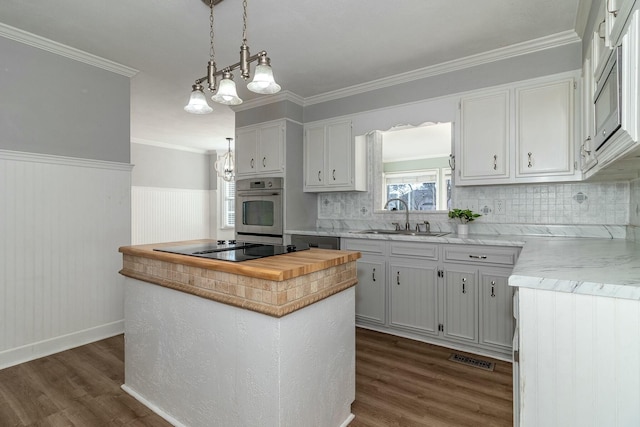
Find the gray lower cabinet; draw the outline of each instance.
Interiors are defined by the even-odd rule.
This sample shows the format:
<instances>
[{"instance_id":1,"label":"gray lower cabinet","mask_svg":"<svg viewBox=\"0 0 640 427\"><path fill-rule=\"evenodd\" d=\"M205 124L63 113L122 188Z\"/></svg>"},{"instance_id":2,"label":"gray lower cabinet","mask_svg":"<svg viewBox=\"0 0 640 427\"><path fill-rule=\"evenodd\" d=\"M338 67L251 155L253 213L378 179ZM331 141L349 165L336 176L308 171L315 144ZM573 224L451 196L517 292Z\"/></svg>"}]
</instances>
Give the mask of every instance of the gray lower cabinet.
<instances>
[{"instance_id":1,"label":"gray lower cabinet","mask_svg":"<svg viewBox=\"0 0 640 427\"><path fill-rule=\"evenodd\" d=\"M389 266L389 294L390 300L389 304L390 314L389 324L396 327L407 328L434 335L438 335L438 315L437 266L435 262L423 262L413 266L405 262L390 257Z\"/></svg>"},{"instance_id":2,"label":"gray lower cabinet","mask_svg":"<svg viewBox=\"0 0 640 427\"><path fill-rule=\"evenodd\" d=\"M343 239L341 241L341 249L357 251L361 252L361 257L357 263L358 283L355 287L356 308L355 306L356 322L374 325L383 325L387 324L386 309L387 276L386 271L386 246L384 242L362 239Z\"/></svg>"},{"instance_id":3,"label":"gray lower cabinet","mask_svg":"<svg viewBox=\"0 0 640 427\"><path fill-rule=\"evenodd\" d=\"M508 285L508 278L511 271L508 269L481 269L479 278L480 288L479 296L480 320L479 340L480 344L495 346L504 348L510 350L512 346L514 327L513 304L513 288Z\"/></svg>"},{"instance_id":4,"label":"gray lower cabinet","mask_svg":"<svg viewBox=\"0 0 640 427\"><path fill-rule=\"evenodd\" d=\"M386 321L385 311L386 273L386 263L384 259L379 257L363 255L357 263L358 285L357 283L355 292L356 304L356 317L360 320L362 320L376 324L384 325Z\"/></svg>"},{"instance_id":5,"label":"gray lower cabinet","mask_svg":"<svg viewBox=\"0 0 640 427\"><path fill-rule=\"evenodd\" d=\"M466 268L459 266L451 267L446 265L443 271L444 279L444 321L442 329L445 337L472 342L477 342L478 334L478 290L477 275L475 270Z\"/></svg>"},{"instance_id":6,"label":"gray lower cabinet","mask_svg":"<svg viewBox=\"0 0 640 427\"><path fill-rule=\"evenodd\" d=\"M393 241L341 238L341 249L361 251L362 257L358 262L358 284L356 288L356 325L389 333L411 337L445 345L450 344L472 352L477 351L507 358L511 355L514 324L512 309L513 288L508 286L508 278L519 253L520 248L473 245L441 244L401 241Z\"/></svg>"}]
</instances>

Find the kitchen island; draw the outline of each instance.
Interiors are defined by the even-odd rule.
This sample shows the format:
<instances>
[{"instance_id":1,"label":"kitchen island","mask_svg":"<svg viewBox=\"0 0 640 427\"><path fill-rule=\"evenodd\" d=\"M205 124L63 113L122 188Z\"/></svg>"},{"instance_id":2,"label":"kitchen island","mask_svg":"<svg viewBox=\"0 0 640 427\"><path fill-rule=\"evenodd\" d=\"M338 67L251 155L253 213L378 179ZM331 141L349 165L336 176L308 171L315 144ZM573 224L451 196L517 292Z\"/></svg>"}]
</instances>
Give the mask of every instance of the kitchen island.
<instances>
[{"instance_id":1,"label":"kitchen island","mask_svg":"<svg viewBox=\"0 0 640 427\"><path fill-rule=\"evenodd\" d=\"M223 425L228 426L292 426L297 425L346 426L353 417L350 410L355 394L355 353L354 286L357 282L356 269L357 252L315 249L236 263L158 252L154 248L206 242L195 241L123 247L123 275L127 276L125 292L125 380L124 389L174 425L195 426Z\"/></svg>"}]
</instances>

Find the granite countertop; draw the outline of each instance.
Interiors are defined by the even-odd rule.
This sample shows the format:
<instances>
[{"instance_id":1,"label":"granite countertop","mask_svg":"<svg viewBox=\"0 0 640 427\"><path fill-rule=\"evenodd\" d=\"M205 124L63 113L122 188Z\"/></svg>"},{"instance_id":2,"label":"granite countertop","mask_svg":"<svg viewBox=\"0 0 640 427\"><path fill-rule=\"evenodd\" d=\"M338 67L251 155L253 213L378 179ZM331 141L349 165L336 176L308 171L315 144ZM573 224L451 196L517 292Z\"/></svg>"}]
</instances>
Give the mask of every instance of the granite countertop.
<instances>
[{"instance_id":1,"label":"granite countertop","mask_svg":"<svg viewBox=\"0 0 640 427\"><path fill-rule=\"evenodd\" d=\"M452 234L440 237L363 234L354 233L350 230L307 229L309 230L287 230L286 234L300 234L332 236L378 240L398 240L477 245L514 246L523 248L509 280L511 286L571 293L640 300L640 243L621 239L536 236L520 235L489 235L471 234L464 237Z\"/></svg>"}]
</instances>

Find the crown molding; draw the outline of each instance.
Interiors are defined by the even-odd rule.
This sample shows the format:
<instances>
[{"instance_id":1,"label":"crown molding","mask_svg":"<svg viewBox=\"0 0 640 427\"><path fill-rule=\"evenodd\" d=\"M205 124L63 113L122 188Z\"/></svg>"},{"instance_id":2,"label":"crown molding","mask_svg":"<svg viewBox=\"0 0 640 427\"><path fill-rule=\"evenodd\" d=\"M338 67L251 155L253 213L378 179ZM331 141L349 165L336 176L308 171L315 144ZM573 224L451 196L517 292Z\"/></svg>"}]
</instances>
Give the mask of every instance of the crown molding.
<instances>
[{"instance_id":1,"label":"crown molding","mask_svg":"<svg viewBox=\"0 0 640 427\"><path fill-rule=\"evenodd\" d=\"M95 169L104 169L126 171L131 171L134 165L127 163L90 159L79 158L73 157L39 153L15 151L11 150L0 149L0 160L20 161L34 163L40 163L79 167L83 167Z\"/></svg>"},{"instance_id":2,"label":"crown molding","mask_svg":"<svg viewBox=\"0 0 640 427\"><path fill-rule=\"evenodd\" d=\"M201 149L163 142L157 141L148 140L139 138L131 138L130 141L132 143L151 146L168 149L190 152L201 154L210 154L213 150L215 153L215 150Z\"/></svg>"},{"instance_id":3,"label":"crown molding","mask_svg":"<svg viewBox=\"0 0 640 427\"><path fill-rule=\"evenodd\" d=\"M37 48L65 57L131 78L138 73L138 70L123 65L97 56L69 46L42 37L11 26L0 23L0 36Z\"/></svg>"},{"instance_id":4,"label":"crown molding","mask_svg":"<svg viewBox=\"0 0 640 427\"><path fill-rule=\"evenodd\" d=\"M294 93L286 90L279 93L269 96L264 96L256 98L246 101L239 105L235 106L230 106L233 111L236 112L242 111L277 102L284 101L290 101L300 106L304 106L305 102L305 99Z\"/></svg>"},{"instance_id":5,"label":"crown molding","mask_svg":"<svg viewBox=\"0 0 640 427\"><path fill-rule=\"evenodd\" d=\"M464 69L492 62L506 59L582 41L574 30L559 33L520 43L462 58L392 76L310 97L304 99L304 106L312 105L342 98L417 80Z\"/></svg>"}]
</instances>

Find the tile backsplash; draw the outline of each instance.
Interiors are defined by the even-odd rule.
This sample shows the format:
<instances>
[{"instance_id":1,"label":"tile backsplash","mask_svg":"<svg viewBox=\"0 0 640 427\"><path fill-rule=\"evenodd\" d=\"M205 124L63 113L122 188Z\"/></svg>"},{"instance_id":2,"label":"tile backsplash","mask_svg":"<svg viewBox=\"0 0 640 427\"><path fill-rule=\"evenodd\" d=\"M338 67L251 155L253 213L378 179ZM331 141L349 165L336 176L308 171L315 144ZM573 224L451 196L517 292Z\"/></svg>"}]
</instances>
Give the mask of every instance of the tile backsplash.
<instances>
[{"instance_id":1,"label":"tile backsplash","mask_svg":"<svg viewBox=\"0 0 640 427\"><path fill-rule=\"evenodd\" d=\"M629 224L640 228L640 178L630 182L630 192L629 215Z\"/></svg>"},{"instance_id":2,"label":"tile backsplash","mask_svg":"<svg viewBox=\"0 0 640 427\"><path fill-rule=\"evenodd\" d=\"M625 225L629 223L629 183L619 182L615 183L578 183L510 185L455 188L454 207L470 208L484 215L479 221L487 223L552 224L592 224Z\"/></svg>"},{"instance_id":3,"label":"tile backsplash","mask_svg":"<svg viewBox=\"0 0 640 427\"><path fill-rule=\"evenodd\" d=\"M622 229L630 224L640 226L640 179L631 182L573 183L556 183L455 187L453 191L453 207L471 209L483 215L473 223L478 228L495 228L497 224L556 227L561 225L576 226L611 226L617 230ZM401 219L399 214L382 211L381 196L376 194L374 189L380 188L381 172L378 166L380 153L374 141L369 141L368 159L369 163L368 192L340 192L318 194L318 226L336 225L338 221L367 224L386 224ZM426 221L440 223L440 229L448 228L446 213L415 213L411 212L411 223Z\"/></svg>"}]
</instances>

